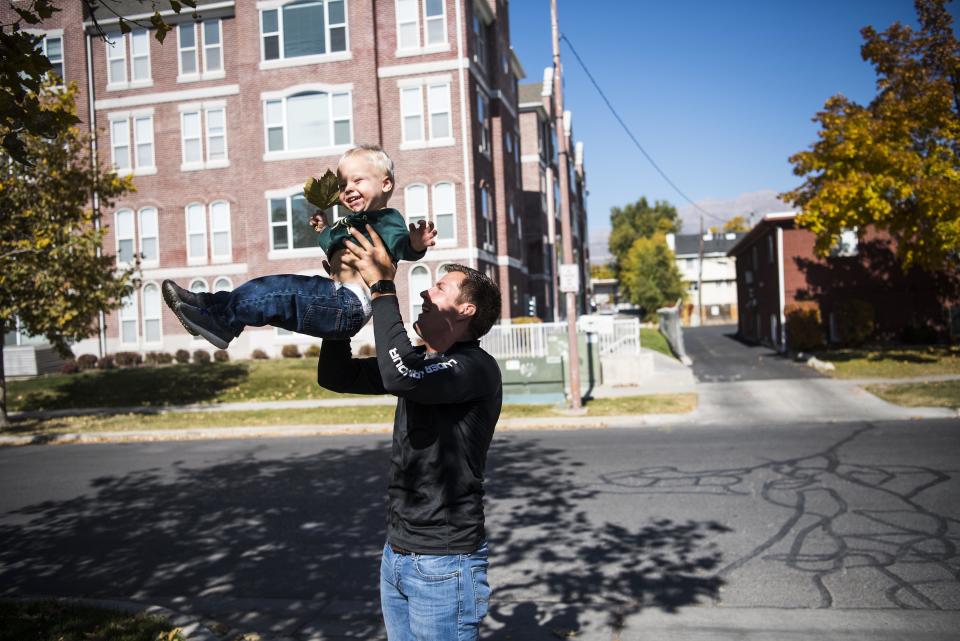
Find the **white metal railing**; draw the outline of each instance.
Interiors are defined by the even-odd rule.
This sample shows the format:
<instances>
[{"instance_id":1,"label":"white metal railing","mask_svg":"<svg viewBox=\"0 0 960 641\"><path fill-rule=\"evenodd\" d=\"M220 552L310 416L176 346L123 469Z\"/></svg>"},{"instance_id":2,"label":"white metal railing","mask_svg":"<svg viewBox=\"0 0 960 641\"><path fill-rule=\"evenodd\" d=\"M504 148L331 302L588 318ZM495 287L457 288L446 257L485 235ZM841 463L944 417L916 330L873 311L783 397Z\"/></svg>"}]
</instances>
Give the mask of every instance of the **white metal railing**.
<instances>
[{"instance_id":1,"label":"white metal railing","mask_svg":"<svg viewBox=\"0 0 960 641\"><path fill-rule=\"evenodd\" d=\"M565 349L567 328L565 322L507 325L496 325L481 340L483 348L492 355L499 358L540 357L559 354L558 349ZM638 354L640 350L640 324L638 319L617 319L601 317L583 317L578 325L578 334L589 334L595 336L600 348L600 354ZM550 349L551 345L555 346L552 355Z\"/></svg>"}]
</instances>

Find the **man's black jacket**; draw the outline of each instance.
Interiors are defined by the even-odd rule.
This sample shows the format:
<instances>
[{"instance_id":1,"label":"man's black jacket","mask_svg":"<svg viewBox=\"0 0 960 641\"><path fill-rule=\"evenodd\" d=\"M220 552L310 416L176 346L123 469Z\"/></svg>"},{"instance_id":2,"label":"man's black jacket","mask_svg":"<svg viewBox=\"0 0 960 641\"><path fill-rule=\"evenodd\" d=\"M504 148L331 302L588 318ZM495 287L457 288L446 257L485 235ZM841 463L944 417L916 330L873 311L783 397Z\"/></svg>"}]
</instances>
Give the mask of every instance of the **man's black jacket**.
<instances>
[{"instance_id":1,"label":"man's black jacket","mask_svg":"<svg viewBox=\"0 0 960 641\"><path fill-rule=\"evenodd\" d=\"M353 359L349 341L323 340L318 367L319 386L341 393L378 394L390 393L397 396L388 495L387 536L389 543L422 554L473 553L484 539L483 485L486 456L500 412L502 397L501 374L495 359L480 348L479 341L459 342L445 353L428 355L424 347L413 347L403 325L396 296L381 296L372 301L377 358Z\"/></svg>"}]
</instances>

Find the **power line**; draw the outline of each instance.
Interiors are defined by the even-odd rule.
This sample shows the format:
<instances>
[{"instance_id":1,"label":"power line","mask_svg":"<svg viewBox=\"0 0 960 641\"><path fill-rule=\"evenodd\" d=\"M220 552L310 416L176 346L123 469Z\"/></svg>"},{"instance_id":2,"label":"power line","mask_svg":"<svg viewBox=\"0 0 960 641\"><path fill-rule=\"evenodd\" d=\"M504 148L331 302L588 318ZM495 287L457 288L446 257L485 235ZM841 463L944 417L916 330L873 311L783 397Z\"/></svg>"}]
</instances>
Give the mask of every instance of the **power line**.
<instances>
[{"instance_id":1,"label":"power line","mask_svg":"<svg viewBox=\"0 0 960 641\"><path fill-rule=\"evenodd\" d=\"M566 43L599 94L615 118L642 154L667 183L683 198L697 210L709 217L720 222L727 222L723 219L703 209L683 192L665 173L643 147L617 112L577 52L572 43L565 34L561 34L560 39Z\"/></svg>"}]
</instances>

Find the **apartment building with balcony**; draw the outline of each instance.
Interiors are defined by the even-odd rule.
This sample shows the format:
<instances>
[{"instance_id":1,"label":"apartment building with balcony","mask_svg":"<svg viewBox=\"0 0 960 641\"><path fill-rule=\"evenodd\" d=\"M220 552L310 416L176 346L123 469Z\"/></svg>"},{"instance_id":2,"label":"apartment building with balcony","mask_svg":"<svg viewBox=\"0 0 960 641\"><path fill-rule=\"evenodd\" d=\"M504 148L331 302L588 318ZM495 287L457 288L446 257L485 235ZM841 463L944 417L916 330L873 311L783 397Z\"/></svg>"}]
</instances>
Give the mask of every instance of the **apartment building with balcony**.
<instances>
[{"instance_id":1,"label":"apartment building with balcony","mask_svg":"<svg viewBox=\"0 0 960 641\"><path fill-rule=\"evenodd\" d=\"M335 166L340 155L356 143L380 143L397 165L395 191L391 203L411 221L430 219L439 231L437 244L421 262L400 264L397 282L402 311L408 320L419 314L419 293L443 274L447 263L464 263L492 275L502 287L504 319L526 315L530 296L543 296L542 306L554 304L544 293L555 271L530 270L526 223L518 81L525 74L511 47L507 0L401 0L362 2L358 0L199 0L200 19L163 12L173 28L162 45L154 37L144 3L120 0L110 5L139 24L123 35L116 16L101 6L95 15L84 15L81 3L64 3L63 10L35 30L44 34L44 48L66 81L79 85L79 117L95 133L98 161L134 178L137 190L98 212L108 231L104 249L123 267L140 258L139 285L119 310L104 317L99 336L82 342L74 352L167 351L210 347L187 334L162 302L159 284L168 277L197 292L230 289L251 278L274 273L320 274L323 255L307 222L315 211L301 195L304 180ZM230 345L235 357L247 357L256 347L277 354L282 344L317 342L269 327L248 329ZM582 163L571 169L571 184L582 190ZM108 33L107 42L97 36L96 24ZM575 215L584 216L582 202Z\"/></svg>"}]
</instances>

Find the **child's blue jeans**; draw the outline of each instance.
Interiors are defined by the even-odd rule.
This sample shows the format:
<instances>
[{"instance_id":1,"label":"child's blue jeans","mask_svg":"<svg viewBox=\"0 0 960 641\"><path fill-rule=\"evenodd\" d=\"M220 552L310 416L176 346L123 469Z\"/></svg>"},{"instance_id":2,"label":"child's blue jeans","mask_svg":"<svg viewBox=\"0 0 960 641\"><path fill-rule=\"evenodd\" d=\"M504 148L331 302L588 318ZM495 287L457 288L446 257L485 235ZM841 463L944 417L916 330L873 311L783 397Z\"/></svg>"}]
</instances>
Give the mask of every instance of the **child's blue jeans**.
<instances>
[{"instance_id":1,"label":"child's blue jeans","mask_svg":"<svg viewBox=\"0 0 960 641\"><path fill-rule=\"evenodd\" d=\"M349 338L358 332L367 321L361 302L356 295L346 287L337 287L334 281L326 277L283 274L255 278L230 291L198 294L200 302L221 325L239 335L245 326L258 326L271 325L291 331L321 338Z\"/></svg>"}]
</instances>

